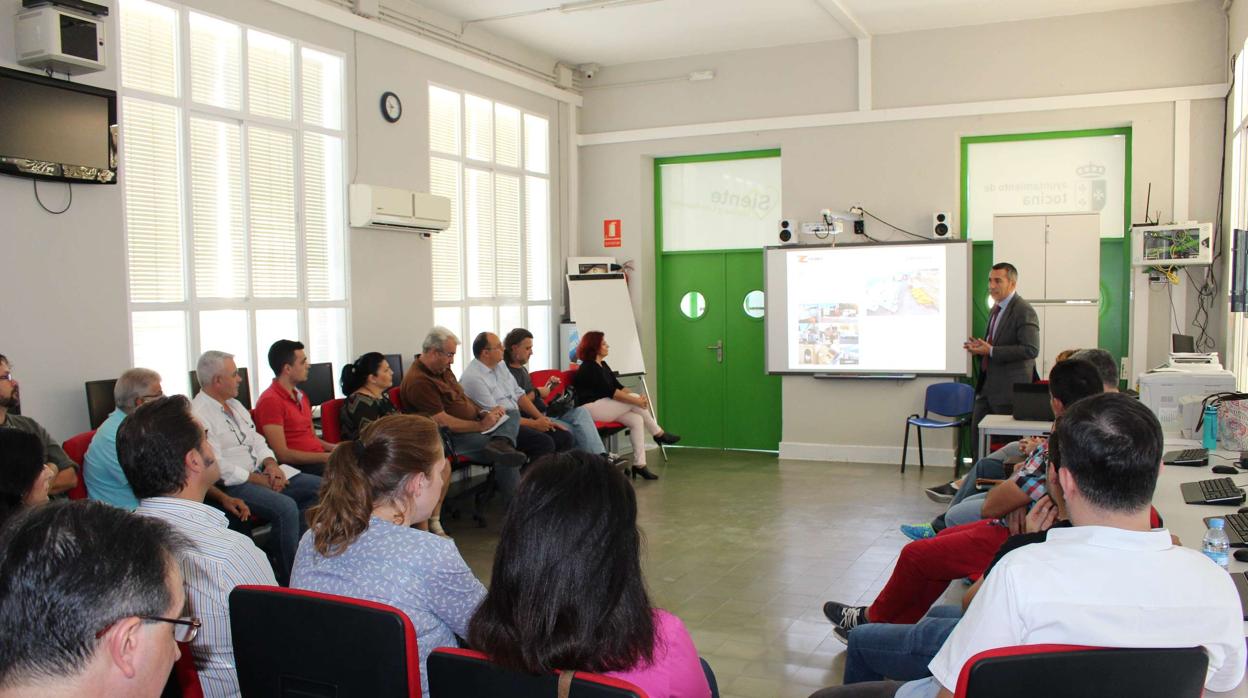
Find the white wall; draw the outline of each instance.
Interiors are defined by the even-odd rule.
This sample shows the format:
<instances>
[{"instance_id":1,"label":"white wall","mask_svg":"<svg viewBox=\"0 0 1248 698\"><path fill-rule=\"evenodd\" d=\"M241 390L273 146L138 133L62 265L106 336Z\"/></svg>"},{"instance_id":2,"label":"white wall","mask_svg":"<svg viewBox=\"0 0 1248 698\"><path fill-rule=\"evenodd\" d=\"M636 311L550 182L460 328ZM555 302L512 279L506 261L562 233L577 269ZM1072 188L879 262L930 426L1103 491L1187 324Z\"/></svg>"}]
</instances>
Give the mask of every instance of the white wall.
<instances>
[{"instance_id":1,"label":"white wall","mask_svg":"<svg viewBox=\"0 0 1248 698\"><path fill-rule=\"evenodd\" d=\"M0 237L4 242L8 302L0 303L1 353L8 355L22 384L23 412L39 420L60 440L87 428L83 381L118 376L130 364L121 186L74 186L74 206L63 216L46 215L35 205L29 180L0 176ZM566 147L557 140L558 110L553 100L401 47L274 3L188 0L186 6L305 41L346 55L351 130L348 181L428 190L428 128L427 83L431 81L503 101L550 118L552 153ZM415 235L354 229L349 233L351 350L414 353L432 321L430 242ZM13 17L20 0L0 0L0 63L13 68ZM377 105L382 91L396 91L403 101L403 117L396 125L383 122ZM552 156L552 213L565 210L558 185L563 172ZM101 87L118 90L118 72L111 70L82 80ZM50 207L60 204L64 185L44 183L39 187ZM536 53L512 51L536 64L543 62ZM555 249L560 249L560 217L555 215ZM109 64L116 65L115 29ZM115 2L108 24L115 27Z\"/></svg>"},{"instance_id":2,"label":"white wall","mask_svg":"<svg viewBox=\"0 0 1248 698\"><path fill-rule=\"evenodd\" d=\"M1151 181L1153 207L1170 211L1174 181L1174 106L1163 103L876 123L648 140L582 147L580 162L580 253L613 253L636 264L632 290L642 325L643 343L649 365L654 366L653 157L779 147L782 151L785 215L802 217L823 207L844 208L856 201L903 227L925 230L933 210L957 211L959 198L959 143L962 136L1132 125L1133 129L1133 220L1143 220L1143 192ZM878 37L873 41L876 108L1219 83L1226 79L1222 63L1225 26L1216 4L1205 2L1124 12ZM782 455L897 463L901 420L921 407L926 380L896 383L820 380L804 377L784 377ZM717 103L731 119L775 115L775 105L788 105L787 115L811 113L805 97L830 91L827 103L852 104L857 82L842 77L856 72L854 65L822 64L828 77L811 76L804 86L765 78L710 94L715 82L687 84L685 89ZM670 98L668 83L587 91L582 133L724 120ZM1215 211L1219 139L1220 101L1195 102L1191 111L1190 214L1208 221ZM692 64L687 61L660 61L602 70L603 82L636 82L678 74ZM775 76L790 62L792 49L745 51L758 74ZM601 220L623 219L624 248L607 251L601 246ZM739 64L741 54L700 57L699 69ZM1169 39L1140 52L1139 36L1163 34ZM1123 51L1135 53L1131 62L1105 58ZM870 228L871 235L887 238L891 235L878 223ZM828 43L828 55L838 55L835 42Z\"/></svg>"}]
</instances>

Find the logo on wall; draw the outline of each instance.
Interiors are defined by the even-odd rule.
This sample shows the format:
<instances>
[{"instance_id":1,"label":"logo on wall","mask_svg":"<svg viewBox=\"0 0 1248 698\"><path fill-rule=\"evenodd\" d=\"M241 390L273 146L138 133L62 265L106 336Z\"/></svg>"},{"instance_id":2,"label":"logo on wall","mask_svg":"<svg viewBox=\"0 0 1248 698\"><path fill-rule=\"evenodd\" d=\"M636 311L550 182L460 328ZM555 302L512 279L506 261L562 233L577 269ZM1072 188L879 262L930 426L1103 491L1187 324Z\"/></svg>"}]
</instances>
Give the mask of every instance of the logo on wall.
<instances>
[{"instance_id":1,"label":"logo on wall","mask_svg":"<svg viewBox=\"0 0 1248 698\"><path fill-rule=\"evenodd\" d=\"M1107 184L1104 178L1106 167L1102 164L1091 162L1076 168L1076 174L1081 178L1076 183L1076 203L1080 209L1088 211L1100 211L1104 208L1107 198Z\"/></svg>"}]
</instances>

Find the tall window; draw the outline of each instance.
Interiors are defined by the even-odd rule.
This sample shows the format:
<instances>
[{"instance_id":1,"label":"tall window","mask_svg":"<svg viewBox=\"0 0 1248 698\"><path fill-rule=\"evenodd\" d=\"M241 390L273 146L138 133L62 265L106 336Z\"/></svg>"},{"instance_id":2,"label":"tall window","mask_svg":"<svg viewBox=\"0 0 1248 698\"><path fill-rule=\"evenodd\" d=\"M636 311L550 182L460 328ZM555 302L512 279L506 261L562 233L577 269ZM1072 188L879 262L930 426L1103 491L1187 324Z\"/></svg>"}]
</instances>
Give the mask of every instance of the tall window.
<instances>
[{"instance_id":1,"label":"tall window","mask_svg":"<svg viewBox=\"0 0 1248 698\"><path fill-rule=\"evenodd\" d=\"M434 321L454 331L467 344L481 331L494 331L502 337L514 327L527 327L535 336L535 352L528 366L534 370L552 367L551 357L558 351L552 345L549 141L548 119L489 99L430 85L429 100L431 193L452 199L452 227L434 236L432 253ZM462 370L471 352L465 347L456 358L456 371Z\"/></svg>"},{"instance_id":2,"label":"tall window","mask_svg":"<svg viewBox=\"0 0 1248 698\"><path fill-rule=\"evenodd\" d=\"M174 5L143 0L120 2L122 183L124 194L133 363L161 372L165 393L187 393L189 372L201 351L214 348L236 354L238 365L249 367L254 389L268 382L267 347L278 338L301 338L312 360L341 366L348 359L344 187L345 150L343 57L296 41Z\"/></svg>"},{"instance_id":3,"label":"tall window","mask_svg":"<svg viewBox=\"0 0 1248 698\"><path fill-rule=\"evenodd\" d=\"M1229 187L1231 198L1229 229L1248 229L1248 206L1246 201L1248 178L1248 92L1245 88L1244 80L1246 75L1245 57L1248 51L1242 49L1235 61L1231 102L1228 106L1230 125L1232 129L1232 154ZM1245 313L1228 313L1228 367L1237 377L1239 391L1248 390L1248 325ZM1230 268L1232 255L1227 253L1223 277L1229 286L1231 277ZM1229 236L1230 230L1224 230L1224 237ZM1248 49L1248 41L1243 48Z\"/></svg>"}]
</instances>

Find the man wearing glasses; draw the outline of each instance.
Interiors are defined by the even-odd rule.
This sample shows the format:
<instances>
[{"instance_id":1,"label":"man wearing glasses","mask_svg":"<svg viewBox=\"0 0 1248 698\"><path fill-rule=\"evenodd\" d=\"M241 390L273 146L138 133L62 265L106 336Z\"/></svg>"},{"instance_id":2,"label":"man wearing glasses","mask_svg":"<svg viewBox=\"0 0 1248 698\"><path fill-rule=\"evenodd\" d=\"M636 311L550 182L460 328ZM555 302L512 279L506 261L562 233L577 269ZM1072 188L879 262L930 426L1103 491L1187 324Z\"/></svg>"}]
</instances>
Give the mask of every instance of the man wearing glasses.
<instances>
[{"instance_id":1,"label":"man wearing glasses","mask_svg":"<svg viewBox=\"0 0 1248 698\"><path fill-rule=\"evenodd\" d=\"M202 503L207 492L221 475L216 456L201 424L191 413L190 403L184 396L160 397L141 406L121 424L117 437L118 458L136 496L141 500L135 513L165 521L196 545L177 556L187 585L189 601L203 624L191 647L205 696L213 697L238 696L239 690L230 631L228 597L235 586L247 584L276 585L276 580L265 556L248 537L228 529L225 514Z\"/></svg>"},{"instance_id":2,"label":"man wearing glasses","mask_svg":"<svg viewBox=\"0 0 1248 698\"><path fill-rule=\"evenodd\" d=\"M116 436L121 423L141 405L163 396L160 374L152 370L143 368L134 368L126 371L119 377L114 388L115 409L99 427L92 439L84 459L83 476L90 499L101 501L132 512L139 504L122 470L117 456ZM250 512L244 500L227 495L215 486L208 491L208 499L217 503L220 507L240 521L249 520Z\"/></svg>"},{"instance_id":3,"label":"man wearing glasses","mask_svg":"<svg viewBox=\"0 0 1248 698\"><path fill-rule=\"evenodd\" d=\"M183 617L187 602L182 572L174 562L190 545L189 541L166 523L95 502L59 502L31 509L9 522L0 538L0 644L0 693L9 696L43 695L68 697L109 696L152 698L160 696L180 651L176 643L194 640L200 623L196 618Z\"/></svg>"},{"instance_id":4,"label":"man wearing glasses","mask_svg":"<svg viewBox=\"0 0 1248 698\"><path fill-rule=\"evenodd\" d=\"M20 391L18 382L13 375L9 361L4 355L0 354L0 427L14 428L34 434L43 442L46 462L56 468L57 472L50 485L49 494L54 495L68 491L77 485L77 463L70 459L58 442L52 438L48 432L32 418L15 414L20 405Z\"/></svg>"}]
</instances>

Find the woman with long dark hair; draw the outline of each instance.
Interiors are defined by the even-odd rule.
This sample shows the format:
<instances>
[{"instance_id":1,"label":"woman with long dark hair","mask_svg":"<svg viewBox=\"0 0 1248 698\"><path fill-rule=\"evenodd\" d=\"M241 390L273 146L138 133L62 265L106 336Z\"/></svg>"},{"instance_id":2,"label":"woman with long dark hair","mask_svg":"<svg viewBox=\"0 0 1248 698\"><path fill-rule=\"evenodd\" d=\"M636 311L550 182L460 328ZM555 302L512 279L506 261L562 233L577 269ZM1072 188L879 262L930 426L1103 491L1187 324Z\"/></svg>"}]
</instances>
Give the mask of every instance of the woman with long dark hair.
<instances>
[{"instance_id":1,"label":"woman with long dark hair","mask_svg":"<svg viewBox=\"0 0 1248 698\"><path fill-rule=\"evenodd\" d=\"M639 475L648 480L655 480L659 477L646 467L645 434L649 432L657 443L670 445L678 442L682 437L664 430L649 413L649 399L625 389L605 360L609 352L609 345L601 331L589 331L583 336L578 346L577 355L581 363L573 379L576 405L585 407L596 422L619 422L628 427L633 453L633 465L631 472L634 476Z\"/></svg>"},{"instance_id":2,"label":"woman with long dark hair","mask_svg":"<svg viewBox=\"0 0 1248 698\"><path fill-rule=\"evenodd\" d=\"M386 392L393 384L393 371L384 355L378 352L364 353L352 363L342 367L340 384L346 399L341 408L340 417L342 436L344 440L354 439L368 423L398 411L390 401Z\"/></svg>"},{"instance_id":3,"label":"woman with long dark hair","mask_svg":"<svg viewBox=\"0 0 1248 698\"><path fill-rule=\"evenodd\" d=\"M16 513L27 507L36 506L47 502L49 489L57 471L45 462L43 444L34 434L11 428L0 428L0 526Z\"/></svg>"},{"instance_id":4,"label":"woman with long dark hair","mask_svg":"<svg viewBox=\"0 0 1248 698\"><path fill-rule=\"evenodd\" d=\"M309 510L309 529L300 543L292 575L291 587L379 601L402 609L416 626L424 694L428 696L425 660L435 647L456 645L456 635L466 636L468 621L486 593L451 541L410 526L427 518L439 499L448 470L437 425L428 418L410 415L390 415L367 425L358 440L340 442L332 453L326 469L318 504Z\"/></svg>"},{"instance_id":5,"label":"woman with long dark hair","mask_svg":"<svg viewBox=\"0 0 1248 698\"><path fill-rule=\"evenodd\" d=\"M689 633L677 617L651 605L642 575L635 492L621 472L600 456L575 451L548 456L530 465L504 522L495 557L490 591L469 624L469 643L506 668L531 673L570 670L609 674L639 686L652 698L709 698L711 690Z\"/></svg>"}]
</instances>

